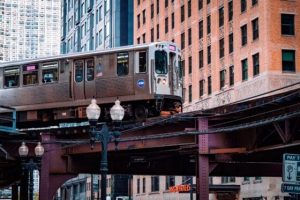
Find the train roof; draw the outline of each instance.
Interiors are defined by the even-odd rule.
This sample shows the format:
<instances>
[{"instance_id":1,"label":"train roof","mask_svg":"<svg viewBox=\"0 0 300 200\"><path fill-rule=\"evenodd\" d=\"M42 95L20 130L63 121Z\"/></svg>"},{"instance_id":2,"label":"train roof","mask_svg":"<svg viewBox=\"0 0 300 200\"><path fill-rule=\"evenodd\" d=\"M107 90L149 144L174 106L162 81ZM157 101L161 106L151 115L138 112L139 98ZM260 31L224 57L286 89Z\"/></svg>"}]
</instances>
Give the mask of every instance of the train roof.
<instances>
[{"instance_id":1,"label":"train roof","mask_svg":"<svg viewBox=\"0 0 300 200\"><path fill-rule=\"evenodd\" d=\"M147 48L153 45L158 44L170 44L177 45L174 43L166 41L161 41L163 42L155 42L146 44L132 45L125 46L112 48L100 50L96 50L84 52L78 52L66 54L62 54L53 56L42 57L38 58L21 60L17 61L12 61L0 63L0 68L10 66L22 65L27 64L41 62L45 62L63 59L70 59L75 58L81 56L93 56L99 54L109 53L113 53L119 51L135 50Z\"/></svg>"}]
</instances>

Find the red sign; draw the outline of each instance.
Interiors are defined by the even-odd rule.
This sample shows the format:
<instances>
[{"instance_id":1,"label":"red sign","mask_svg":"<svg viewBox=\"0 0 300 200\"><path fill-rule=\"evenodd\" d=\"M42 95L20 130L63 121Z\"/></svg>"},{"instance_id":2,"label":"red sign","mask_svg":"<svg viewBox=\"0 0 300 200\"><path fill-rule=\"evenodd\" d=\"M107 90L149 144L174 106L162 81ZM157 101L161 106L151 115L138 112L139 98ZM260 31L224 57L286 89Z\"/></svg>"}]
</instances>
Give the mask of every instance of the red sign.
<instances>
[{"instance_id":1,"label":"red sign","mask_svg":"<svg viewBox=\"0 0 300 200\"><path fill-rule=\"evenodd\" d=\"M191 190L191 189L190 185L175 185L177 186L173 186L169 187L169 192L187 192Z\"/></svg>"}]
</instances>

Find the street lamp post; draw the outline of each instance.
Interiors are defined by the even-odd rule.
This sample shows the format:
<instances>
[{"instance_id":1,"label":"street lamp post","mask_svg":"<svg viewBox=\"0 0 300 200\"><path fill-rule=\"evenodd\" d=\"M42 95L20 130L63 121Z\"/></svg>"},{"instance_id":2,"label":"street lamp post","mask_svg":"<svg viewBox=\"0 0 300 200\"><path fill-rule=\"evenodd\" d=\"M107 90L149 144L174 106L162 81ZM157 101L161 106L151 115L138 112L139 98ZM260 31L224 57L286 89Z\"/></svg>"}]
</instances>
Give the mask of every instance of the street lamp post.
<instances>
[{"instance_id":1,"label":"street lamp post","mask_svg":"<svg viewBox=\"0 0 300 200\"><path fill-rule=\"evenodd\" d=\"M90 125L90 142L92 149L93 147L95 142L98 141L101 143L102 150L101 153L100 172L101 174L101 200L106 200L106 187L107 187L106 183L108 168L107 151L107 147L112 138L114 137L116 138L120 136L120 132L118 131L109 131L108 126L104 123L101 128L97 127L97 122L100 116L101 110L99 106L97 104L96 99L92 99L91 104L87 107L86 112ZM111 117L113 121L120 121L123 119L124 115L124 108L120 105L120 101L118 99L115 101L115 105L111 108L110 113Z\"/></svg>"},{"instance_id":2,"label":"street lamp post","mask_svg":"<svg viewBox=\"0 0 300 200\"><path fill-rule=\"evenodd\" d=\"M29 184L27 181L27 183L29 187L28 195L26 199L33 200L33 170L39 170L40 168L41 158L44 153L44 148L39 141L37 145L35 148L35 157L28 157L29 150L24 141L22 144L19 148L19 156L21 157L21 161L22 169L23 173L27 173L29 176Z\"/></svg>"}]
</instances>

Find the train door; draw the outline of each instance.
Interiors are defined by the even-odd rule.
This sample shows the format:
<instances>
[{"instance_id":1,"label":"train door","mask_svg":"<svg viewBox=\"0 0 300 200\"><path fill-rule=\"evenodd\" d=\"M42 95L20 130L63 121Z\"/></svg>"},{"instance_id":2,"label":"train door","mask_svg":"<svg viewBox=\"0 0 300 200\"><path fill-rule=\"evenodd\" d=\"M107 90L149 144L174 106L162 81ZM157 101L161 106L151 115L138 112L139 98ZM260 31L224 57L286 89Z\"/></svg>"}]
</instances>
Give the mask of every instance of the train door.
<instances>
[{"instance_id":1,"label":"train door","mask_svg":"<svg viewBox=\"0 0 300 200\"><path fill-rule=\"evenodd\" d=\"M91 98L96 95L95 94L95 90L94 71L94 60L92 59L84 59L80 60L76 60L74 63L74 72L73 87L74 99L78 100L81 99Z\"/></svg>"},{"instance_id":2,"label":"train door","mask_svg":"<svg viewBox=\"0 0 300 200\"><path fill-rule=\"evenodd\" d=\"M154 69L152 66L154 77L154 85L153 87L156 94L170 94L169 80L168 69L168 54L163 50L156 50L155 53L154 57L155 55Z\"/></svg>"}]
</instances>

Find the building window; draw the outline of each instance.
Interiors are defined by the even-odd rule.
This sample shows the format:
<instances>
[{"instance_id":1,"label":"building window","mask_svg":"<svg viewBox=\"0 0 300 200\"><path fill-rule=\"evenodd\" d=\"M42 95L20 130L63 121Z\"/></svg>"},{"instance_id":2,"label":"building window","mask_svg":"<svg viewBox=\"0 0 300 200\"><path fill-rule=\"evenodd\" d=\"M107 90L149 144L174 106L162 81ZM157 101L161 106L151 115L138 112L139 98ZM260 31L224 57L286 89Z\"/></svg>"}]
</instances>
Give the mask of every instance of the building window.
<instances>
[{"instance_id":1,"label":"building window","mask_svg":"<svg viewBox=\"0 0 300 200\"><path fill-rule=\"evenodd\" d=\"M247 25L245 25L241 27L241 36L242 46L246 45L247 43Z\"/></svg>"},{"instance_id":2,"label":"building window","mask_svg":"<svg viewBox=\"0 0 300 200\"><path fill-rule=\"evenodd\" d=\"M219 27L223 26L224 24L224 7L220 7L222 8L219 8Z\"/></svg>"},{"instance_id":3,"label":"building window","mask_svg":"<svg viewBox=\"0 0 300 200\"><path fill-rule=\"evenodd\" d=\"M192 28L188 29L188 45L191 45L192 43L192 29L190 29Z\"/></svg>"},{"instance_id":4,"label":"building window","mask_svg":"<svg viewBox=\"0 0 300 200\"><path fill-rule=\"evenodd\" d=\"M208 94L209 96L212 92L212 85L211 76L209 76L208 79Z\"/></svg>"},{"instance_id":5,"label":"building window","mask_svg":"<svg viewBox=\"0 0 300 200\"><path fill-rule=\"evenodd\" d=\"M221 179L221 183L234 183L235 181L235 177L224 177L224 175Z\"/></svg>"},{"instance_id":6,"label":"building window","mask_svg":"<svg viewBox=\"0 0 300 200\"><path fill-rule=\"evenodd\" d=\"M137 44L140 44L140 37L138 37L137 40Z\"/></svg>"},{"instance_id":7,"label":"building window","mask_svg":"<svg viewBox=\"0 0 300 200\"><path fill-rule=\"evenodd\" d=\"M167 191L170 187L175 186L175 176L166 176L166 188L165 188Z\"/></svg>"},{"instance_id":8,"label":"building window","mask_svg":"<svg viewBox=\"0 0 300 200\"><path fill-rule=\"evenodd\" d=\"M202 68L204 66L203 57L203 50L202 50L200 51L199 52L199 68Z\"/></svg>"},{"instance_id":9,"label":"building window","mask_svg":"<svg viewBox=\"0 0 300 200\"><path fill-rule=\"evenodd\" d=\"M228 19L230 22L233 18L233 0L229 2L228 5Z\"/></svg>"},{"instance_id":10,"label":"building window","mask_svg":"<svg viewBox=\"0 0 300 200\"><path fill-rule=\"evenodd\" d=\"M140 192L140 179L138 177L137 182L137 194L141 193Z\"/></svg>"},{"instance_id":11,"label":"building window","mask_svg":"<svg viewBox=\"0 0 300 200\"><path fill-rule=\"evenodd\" d=\"M141 179L143 180L142 191L144 194L146 191L146 178Z\"/></svg>"},{"instance_id":12,"label":"building window","mask_svg":"<svg viewBox=\"0 0 300 200\"><path fill-rule=\"evenodd\" d=\"M140 5L140 0L138 0L138 5Z\"/></svg>"},{"instance_id":13,"label":"building window","mask_svg":"<svg viewBox=\"0 0 300 200\"><path fill-rule=\"evenodd\" d=\"M221 70L220 73L220 89L222 89L225 85L225 70Z\"/></svg>"},{"instance_id":14,"label":"building window","mask_svg":"<svg viewBox=\"0 0 300 200\"><path fill-rule=\"evenodd\" d=\"M257 18L252 21L252 22L253 40L255 40L259 38L259 23L258 18Z\"/></svg>"},{"instance_id":15,"label":"building window","mask_svg":"<svg viewBox=\"0 0 300 200\"><path fill-rule=\"evenodd\" d=\"M253 62L253 75L255 76L259 74L259 53L257 53L252 56Z\"/></svg>"},{"instance_id":16,"label":"building window","mask_svg":"<svg viewBox=\"0 0 300 200\"><path fill-rule=\"evenodd\" d=\"M173 30L175 26L175 17L174 13L172 13L171 18L171 26Z\"/></svg>"},{"instance_id":17,"label":"building window","mask_svg":"<svg viewBox=\"0 0 300 200\"><path fill-rule=\"evenodd\" d=\"M202 19L199 23L199 39L203 38L203 21Z\"/></svg>"},{"instance_id":18,"label":"building window","mask_svg":"<svg viewBox=\"0 0 300 200\"><path fill-rule=\"evenodd\" d=\"M203 0L198 0L198 8L199 10L203 8Z\"/></svg>"},{"instance_id":19,"label":"building window","mask_svg":"<svg viewBox=\"0 0 300 200\"><path fill-rule=\"evenodd\" d=\"M242 13L246 11L247 7L247 0L241 0L241 11Z\"/></svg>"},{"instance_id":20,"label":"building window","mask_svg":"<svg viewBox=\"0 0 300 200\"><path fill-rule=\"evenodd\" d=\"M158 15L159 11L159 6L160 0L156 0L156 12Z\"/></svg>"},{"instance_id":21,"label":"building window","mask_svg":"<svg viewBox=\"0 0 300 200\"><path fill-rule=\"evenodd\" d=\"M181 49L184 49L185 47L185 33L182 33L181 36Z\"/></svg>"},{"instance_id":22,"label":"building window","mask_svg":"<svg viewBox=\"0 0 300 200\"><path fill-rule=\"evenodd\" d=\"M211 32L211 16L207 16L207 34L210 34Z\"/></svg>"},{"instance_id":23,"label":"building window","mask_svg":"<svg viewBox=\"0 0 300 200\"><path fill-rule=\"evenodd\" d=\"M193 73L192 72L192 57L190 55L189 60L189 74Z\"/></svg>"},{"instance_id":24,"label":"building window","mask_svg":"<svg viewBox=\"0 0 300 200\"><path fill-rule=\"evenodd\" d=\"M211 62L211 46L208 46L207 49L207 63L210 64Z\"/></svg>"},{"instance_id":25,"label":"building window","mask_svg":"<svg viewBox=\"0 0 300 200\"><path fill-rule=\"evenodd\" d=\"M151 31L151 42L154 42L154 28L152 28Z\"/></svg>"},{"instance_id":26,"label":"building window","mask_svg":"<svg viewBox=\"0 0 300 200\"><path fill-rule=\"evenodd\" d=\"M157 34L156 32L157 36L157 39L159 39L159 24L157 24L156 28Z\"/></svg>"},{"instance_id":27,"label":"building window","mask_svg":"<svg viewBox=\"0 0 300 200\"><path fill-rule=\"evenodd\" d=\"M224 47L224 39L223 37L220 41L219 39L219 57L222 58L224 57L225 48Z\"/></svg>"},{"instance_id":28,"label":"building window","mask_svg":"<svg viewBox=\"0 0 300 200\"><path fill-rule=\"evenodd\" d=\"M146 22L146 10L143 10L143 24L147 23Z\"/></svg>"},{"instance_id":29,"label":"building window","mask_svg":"<svg viewBox=\"0 0 300 200\"><path fill-rule=\"evenodd\" d=\"M243 181L246 182L250 181L250 177L245 177L244 176Z\"/></svg>"},{"instance_id":30,"label":"building window","mask_svg":"<svg viewBox=\"0 0 300 200\"><path fill-rule=\"evenodd\" d=\"M165 8L168 7L168 0L165 0Z\"/></svg>"},{"instance_id":31,"label":"building window","mask_svg":"<svg viewBox=\"0 0 300 200\"><path fill-rule=\"evenodd\" d=\"M137 15L137 18L138 28L140 28L140 15L141 14Z\"/></svg>"},{"instance_id":32,"label":"building window","mask_svg":"<svg viewBox=\"0 0 300 200\"><path fill-rule=\"evenodd\" d=\"M188 3L188 17L191 17L192 8L191 7L191 0L189 0Z\"/></svg>"},{"instance_id":33,"label":"building window","mask_svg":"<svg viewBox=\"0 0 300 200\"><path fill-rule=\"evenodd\" d=\"M291 72L295 72L296 67L295 66L295 50L282 50L282 70L284 71Z\"/></svg>"},{"instance_id":34,"label":"building window","mask_svg":"<svg viewBox=\"0 0 300 200\"><path fill-rule=\"evenodd\" d=\"M230 66L229 69L229 84L230 86L234 85L234 66Z\"/></svg>"},{"instance_id":35,"label":"building window","mask_svg":"<svg viewBox=\"0 0 300 200\"><path fill-rule=\"evenodd\" d=\"M183 4L181 7L181 22L183 22L185 17L184 6Z\"/></svg>"},{"instance_id":36,"label":"building window","mask_svg":"<svg viewBox=\"0 0 300 200\"><path fill-rule=\"evenodd\" d=\"M245 60L242 60L242 80L244 81L248 79L248 63L247 59L243 59Z\"/></svg>"},{"instance_id":37,"label":"building window","mask_svg":"<svg viewBox=\"0 0 300 200\"><path fill-rule=\"evenodd\" d=\"M210 4L210 0L207 0L207 4Z\"/></svg>"},{"instance_id":38,"label":"building window","mask_svg":"<svg viewBox=\"0 0 300 200\"><path fill-rule=\"evenodd\" d=\"M159 191L159 176L152 176L151 179L151 192L154 192Z\"/></svg>"},{"instance_id":39,"label":"building window","mask_svg":"<svg viewBox=\"0 0 300 200\"><path fill-rule=\"evenodd\" d=\"M145 32L142 36L143 40L143 43L146 43L146 37Z\"/></svg>"},{"instance_id":40,"label":"building window","mask_svg":"<svg viewBox=\"0 0 300 200\"><path fill-rule=\"evenodd\" d=\"M199 83L199 95L201 98L204 94L204 80L200 80Z\"/></svg>"},{"instance_id":41,"label":"building window","mask_svg":"<svg viewBox=\"0 0 300 200\"><path fill-rule=\"evenodd\" d=\"M182 73L184 77L185 75L185 60L182 60L181 64L182 62Z\"/></svg>"},{"instance_id":42,"label":"building window","mask_svg":"<svg viewBox=\"0 0 300 200\"><path fill-rule=\"evenodd\" d=\"M294 15L292 14L281 14L281 33L284 35L293 35L295 34L294 25Z\"/></svg>"},{"instance_id":43,"label":"building window","mask_svg":"<svg viewBox=\"0 0 300 200\"><path fill-rule=\"evenodd\" d=\"M154 16L154 4L151 4L151 20Z\"/></svg>"},{"instance_id":44,"label":"building window","mask_svg":"<svg viewBox=\"0 0 300 200\"><path fill-rule=\"evenodd\" d=\"M232 53L234 50L234 45L233 34L232 32L229 36L229 53Z\"/></svg>"},{"instance_id":45,"label":"building window","mask_svg":"<svg viewBox=\"0 0 300 200\"><path fill-rule=\"evenodd\" d=\"M192 85L189 85L189 91L188 89L189 95L188 97L190 98L188 100L191 104L192 100Z\"/></svg>"},{"instance_id":46,"label":"building window","mask_svg":"<svg viewBox=\"0 0 300 200\"><path fill-rule=\"evenodd\" d=\"M252 0L252 6L255 6L258 2L258 0Z\"/></svg>"},{"instance_id":47,"label":"building window","mask_svg":"<svg viewBox=\"0 0 300 200\"><path fill-rule=\"evenodd\" d=\"M165 20L165 33L168 33L168 17L166 17Z\"/></svg>"}]
</instances>

